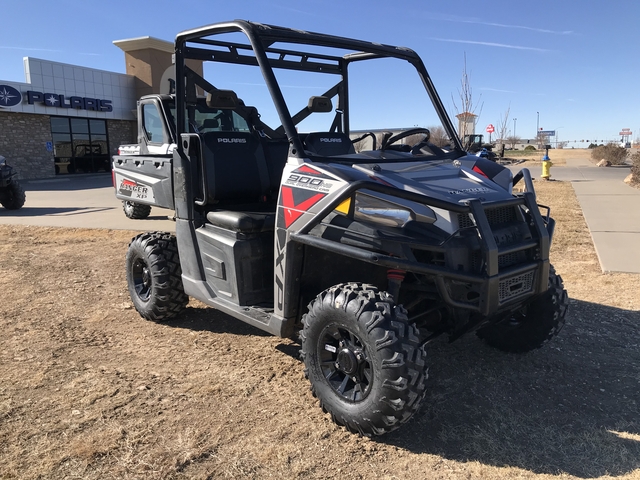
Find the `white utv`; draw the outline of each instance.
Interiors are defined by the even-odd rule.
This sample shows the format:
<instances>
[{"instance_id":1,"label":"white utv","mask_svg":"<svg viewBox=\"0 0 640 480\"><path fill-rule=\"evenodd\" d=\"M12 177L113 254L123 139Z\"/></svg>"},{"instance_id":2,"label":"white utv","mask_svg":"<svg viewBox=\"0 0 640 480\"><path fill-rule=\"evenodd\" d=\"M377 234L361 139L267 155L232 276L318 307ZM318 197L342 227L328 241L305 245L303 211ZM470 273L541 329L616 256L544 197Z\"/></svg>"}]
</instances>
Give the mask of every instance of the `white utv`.
<instances>
[{"instance_id":1,"label":"white utv","mask_svg":"<svg viewBox=\"0 0 640 480\"><path fill-rule=\"evenodd\" d=\"M139 149L113 157L114 182L118 199L147 206L155 205L175 210L176 233L149 232L133 238L126 256L127 281L134 306L145 319L168 322L183 311L190 296L258 328L283 337L298 335L307 378L322 407L336 423L363 435L379 435L399 427L419 409L427 389L426 344L443 333L452 341L472 331L493 347L517 354L541 347L561 330L569 303L561 280L548 261L554 223L547 208L538 206L531 177L526 168L515 174L490 160L466 154L420 57L410 49L242 21L233 21L182 32L175 41L175 94L142 97L138 105ZM394 134L369 134L352 142L350 131L368 122L378 129L380 122L441 127L448 134L449 149L440 148L425 126ZM419 88L410 87L408 76L384 92L368 91L370 83L382 77L376 67L391 73L390 64L409 69ZM188 59L204 60L206 79L186 66ZM301 95L314 88L323 88L295 108ZM257 112L269 103L276 108L271 118ZM411 104L398 99L411 88ZM419 91L429 108L419 108ZM515 193L513 187L521 181L523 193ZM240 67L241 74L231 74L229 67ZM406 120L395 119L399 109Z\"/></svg>"}]
</instances>

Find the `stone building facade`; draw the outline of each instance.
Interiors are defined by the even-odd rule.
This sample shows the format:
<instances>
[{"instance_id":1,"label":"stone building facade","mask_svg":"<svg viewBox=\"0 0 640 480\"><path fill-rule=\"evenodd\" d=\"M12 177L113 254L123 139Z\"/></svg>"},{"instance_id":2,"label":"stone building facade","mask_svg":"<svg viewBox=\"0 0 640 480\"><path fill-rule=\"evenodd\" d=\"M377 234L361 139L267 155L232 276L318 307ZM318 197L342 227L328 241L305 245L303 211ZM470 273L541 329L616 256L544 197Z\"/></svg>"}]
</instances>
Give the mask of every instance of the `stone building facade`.
<instances>
[{"instance_id":1,"label":"stone building facade","mask_svg":"<svg viewBox=\"0 0 640 480\"><path fill-rule=\"evenodd\" d=\"M27 57L24 59L25 83L0 80L0 153L17 172L20 179L35 179L82 173L110 172L111 156L117 154L119 145L137 142L137 133L135 113L137 100L141 95L151 93L167 93L173 74L172 57L173 43L149 37L142 37L112 42L125 52L126 74L112 72ZM201 72L202 62L190 67Z\"/></svg>"},{"instance_id":2,"label":"stone building facade","mask_svg":"<svg viewBox=\"0 0 640 480\"><path fill-rule=\"evenodd\" d=\"M50 117L45 115L33 115L0 111L0 154L6 158L8 164L15 168L20 179L51 177L55 175L53 151L47 151L47 142L51 142Z\"/></svg>"}]
</instances>

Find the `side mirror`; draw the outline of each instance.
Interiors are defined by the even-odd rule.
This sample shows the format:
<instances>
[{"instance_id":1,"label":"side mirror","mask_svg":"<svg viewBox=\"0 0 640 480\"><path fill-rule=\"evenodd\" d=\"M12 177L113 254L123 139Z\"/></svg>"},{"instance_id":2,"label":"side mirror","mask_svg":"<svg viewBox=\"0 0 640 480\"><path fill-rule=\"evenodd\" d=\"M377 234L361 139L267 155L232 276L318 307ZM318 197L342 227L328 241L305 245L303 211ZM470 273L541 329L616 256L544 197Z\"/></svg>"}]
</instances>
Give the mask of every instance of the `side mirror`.
<instances>
[{"instance_id":1,"label":"side mirror","mask_svg":"<svg viewBox=\"0 0 640 480\"><path fill-rule=\"evenodd\" d=\"M234 91L228 90L215 90L207 94L206 103L209 108L218 109L235 109L239 105L239 101L237 95Z\"/></svg>"},{"instance_id":2,"label":"side mirror","mask_svg":"<svg viewBox=\"0 0 640 480\"><path fill-rule=\"evenodd\" d=\"M313 96L309 99L308 108L312 113L326 113L331 112L333 108L332 103L330 98L323 96Z\"/></svg>"}]
</instances>

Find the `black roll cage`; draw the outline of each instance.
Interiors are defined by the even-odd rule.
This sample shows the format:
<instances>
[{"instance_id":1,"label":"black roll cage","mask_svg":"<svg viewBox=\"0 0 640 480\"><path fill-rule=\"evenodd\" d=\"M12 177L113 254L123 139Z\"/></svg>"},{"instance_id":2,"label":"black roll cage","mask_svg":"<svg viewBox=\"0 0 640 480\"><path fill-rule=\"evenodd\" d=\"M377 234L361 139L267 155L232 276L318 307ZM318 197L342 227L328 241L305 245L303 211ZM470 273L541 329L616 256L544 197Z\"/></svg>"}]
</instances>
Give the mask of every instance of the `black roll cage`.
<instances>
[{"instance_id":1,"label":"black roll cage","mask_svg":"<svg viewBox=\"0 0 640 480\"><path fill-rule=\"evenodd\" d=\"M305 225L295 232L289 232L293 242L352 257L371 264L412 272L432 277L446 304L489 316L518 299L508 300L500 306L498 294L501 282L512 276L530 272L538 272L532 292L536 296L547 289L549 266L548 252L554 224L548 214L543 218L536 203L533 185L528 170L524 169L512 179L514 185L523 179L527 189L523 195L506 200L483 203L478 199L462 204L447 201L377 183L373 180L355 179ZM200 135L187 132L186 114L189 106L197 102L196 86L210 93L217 88L185 65L188 59L259 66L281 121L281 126L270 132L286 134L289 144L289 155L301 159L308 157L295 125L311 113L307 106L291 117L272 68L307 71L341 75L341 80L324 94L330 97L341 94L332 129L349 135L348 65L353 62L379 58L396 58L406 60L415 67L438 115L453 144L447 157L457 158L465 155L460 141L420 57L410 49L236 20L183 32L176 37L176 125L178 142L174 156L184 160L179 162L175 177L182 181L196 173L198 166L189 165L191 144L200 145ZM312 235L311 230L318 225L341 203L362 188L461 214L472 214L475 220L485 269L484 273L468 273L455 271L435 265L411 261L385 254L343 244ZM533 239L508 247L498 247L484 209L509 206L518 207L529 212ZM448 292L447 282L464 282L481 286L482 290L477 303L455 300ZM500 269L498 256L531 249L538 246L538 258L516 267ZM344 49L352 51L341 57L272 47L277 42ZM176 201L176 212L186 206L188 213L187 219L192 219L192 204L182 206L187 197L194 199L196 205L204 205L205 200L197 200L189 183ZM250 45L216 41L208 37L228 33L245 33ZM284 318L292 317L294 310L284 310ZM332 157L332 162L341 163L339 158ZM247 55L243 51L252 51L255 56Z\"/></svg>"},{"instance_id":2,"label":"black roll cage","mask_svg":"<svg viewBox=\"0 0 640 480\"><path fill-rule=\"evenodd\" d=\"M255 66L259 67L278 113L282 125L274 131L286 135L290 145L290 154L299 158L305 157L302 142L296 131L296 125L311 113L306 107L292 116L287 107L281 90L273 72L274 68L341 75L341 81L324 94L330 98L339 93L340 102L336 109L336 116L331 130L349 134L348 75L348 65L353 62L381 58L394 58L406 60L415 67L431 100L443 126L453 143L453 148L463 154L461 143L437 93L421 58L410 48L387 45L239 20L235 20L185 31L177 35L175 44L176 92L184 92L176 96L177 138L184 132L186 104L193 102L196 96L195 84L209 92L213 86L186 66L186 59ZM341 49L351 52L341 57L298 50L276 48L272 46L278 42ZM249 44L222 42L209 37L230 33L244 33L249 40ZM182 153L183 146L178 142L177 148ZM246 51L254 53L247 56Z\"/></svg>"}]
</instances>

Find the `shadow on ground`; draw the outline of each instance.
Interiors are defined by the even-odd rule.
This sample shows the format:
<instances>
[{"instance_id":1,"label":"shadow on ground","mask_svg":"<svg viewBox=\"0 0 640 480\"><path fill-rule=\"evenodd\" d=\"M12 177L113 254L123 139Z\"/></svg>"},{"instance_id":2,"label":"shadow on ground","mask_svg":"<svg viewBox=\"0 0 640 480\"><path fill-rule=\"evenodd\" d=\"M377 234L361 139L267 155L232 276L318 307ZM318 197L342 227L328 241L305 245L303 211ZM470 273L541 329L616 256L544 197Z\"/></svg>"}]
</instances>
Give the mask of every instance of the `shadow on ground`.
<instances>
[{"instance_id":1,"label":"shadow on ground","mask_svg":"<svg viewBox=\"0 0 640 480\"><path fill-rule=\"evenodd\" d=\"M269 334L252 326L212 308L200 308L189 307L177 318L163 323L168 326L196 331L206 331L218 334L225 333L234 335L269 336Z\"/></svg>"},{"instance_id":2,"label":"shadow on ground","mask_svg":"<svg viewBox=\"0 0 640 480\"><path fill-rule=\"evenodd\" d=\"M423 407L413 419L397 431L375 440L418 454L427 453L462 462L476 461L486 465L515 467L541 474L568 474L583 478L624 475L640 468L640 367L640 312L623 310L580 301L571 301L567 324L558 337L541 349L524 355L505 354L489 347L471 334L450 345L443 337L429 346L429 370L428 393ZM179 321L167 323L172 327L232 334L268 336L264 332L212 309L188 308ZM296 358L299 346L287 341L275 347L283 354Z\"/></svg>"},{"instance_id":3,"label":"shadow on ground","mask_svg":"<svg viewBox=\"0 0 640 480\"><path fill-rule=\"evenodd\" d=\"M103 173L78 175L60 176L47 179L33 180L18 180L27 193L31 191L73 191L109 187L113 187L111 172Z\"/></svg>"},{"instance_id":4,"label":"shadow on ground","mask_svg":"<svg viewBox=\"0 0 640 480\"><path fill-rule=\"evenodd\" d=\"M556 339L538 351L519 356L504 354L491 349L472 335L450 345L443 341L430 346L428 394L422 410L403 428L378 440L418 453L436 454L455 461L477 461L485 465L518 467L536 473L555 474L563 472L582 478L627 474L640 467L640 366L640 313L572 300L566 327Z\"/></svg>"},{"instance_id":5,"label":"shadow on ground","mask_svg":"<svg viewBox=\"0 0 640 480\"><path fill-rule=\"evenodd\" d=\"M32 217L51 216L56 215L61 216L78 215L94 213L105 211L114 210L116 207L34 207L34 208L26 206L18 210L1 210L0 215L7 217Z\"/></svg>"}]
</instances>

